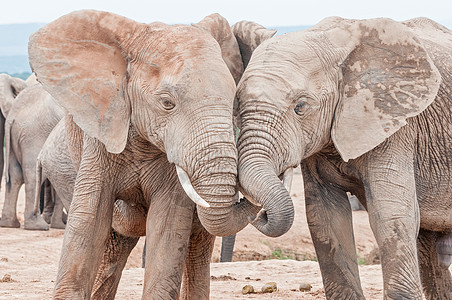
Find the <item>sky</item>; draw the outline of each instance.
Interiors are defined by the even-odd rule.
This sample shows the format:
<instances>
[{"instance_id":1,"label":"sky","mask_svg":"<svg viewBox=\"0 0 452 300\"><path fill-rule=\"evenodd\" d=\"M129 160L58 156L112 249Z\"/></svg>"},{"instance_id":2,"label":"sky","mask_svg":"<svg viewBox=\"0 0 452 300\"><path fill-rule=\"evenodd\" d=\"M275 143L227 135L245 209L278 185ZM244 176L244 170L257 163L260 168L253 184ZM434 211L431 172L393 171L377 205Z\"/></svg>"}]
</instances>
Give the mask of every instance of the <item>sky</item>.
<instances>
[{"instance_id":1,"label":"sky","mask_svg":"<svg viewBox=\"0 0 452 300\"><path fill-rule=\"evenodd\" d=\"M387 17L400 21L421 16L430 18L452 29L452 0L375 0L371 1L363 0L253 0L148 0L70 0L3 0L0 11L0 24L29 23L35 22L47 23L63 15L75 10L86 9L94 9L113 12L140 22L149 23L155 21L159 21L170 24L188 24L197 22L207 15L214 13L220 13L232 24L241 20L249 20L268 27L277 26L312 25L329 16L338 16L346 18L360 19L380 17Z\"/></svg>"}]
</instances>

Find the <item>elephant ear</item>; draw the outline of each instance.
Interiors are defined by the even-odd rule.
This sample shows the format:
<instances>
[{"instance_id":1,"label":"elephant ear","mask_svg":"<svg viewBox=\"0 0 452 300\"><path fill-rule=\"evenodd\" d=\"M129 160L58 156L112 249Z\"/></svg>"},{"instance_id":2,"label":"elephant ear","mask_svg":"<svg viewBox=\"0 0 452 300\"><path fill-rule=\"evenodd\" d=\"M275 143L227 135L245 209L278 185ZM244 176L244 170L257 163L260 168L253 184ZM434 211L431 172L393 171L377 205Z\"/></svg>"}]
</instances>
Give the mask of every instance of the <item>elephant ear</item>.
<instances>
[{"instance_id":1,"label":"elephant ear","mask_svg":"<svg viewBox=\"0 0 452 300\"><path fill-rule=\"evenodd\" d=\"M60 18L42 28L31 36L29 42L29 58L31 67L46 90L72 115L75 122L85 133L92 137L99 139L106 147L107 151L114 153L121 153L126 144L130 118L130 106L124 92L124 84L127 66L127 53L122 46L140 32L140 28L144 25L111 13L89 10L84 10L71 13Z\"/></svg>"},{"instance_id":2,"label":"elephant ear","mask_svg":"<svg viewBox=\"0 0 452 300\"><path fill-rule=\"evenodd\" d=\"M12 101L16 98L21 91L27 87L25 81L19 78L13 77L7 74L0 74L0 108L2 113L4 117L6 117L12 105Z\"/></svg>"},{"instance_id":3,"label":"elephant ear","mask_svg":"<svg viewBox=\"0 0 452 300\"><path fill-rule=\"evenodd\" d=\"M330 40L334 42L339 38L349 41L347 46L341 50L348 51L348 55L342 64L343 88L342 94L336 109L331 133L333 142L344 161L358 157L377 146L406 124L408 118L418 115L423 111L434 101L441 81L441 76L423 47L411 31L403 25L388 19L373 19L365 21L343 22L347 26L340 35L336 30L331 31Z\"/></svg>"},{"instance_id":4,"label":"elephant ear","mask_svg":"<svg viewBox=\"0 0 452 300\"><path fill-rule=\"evenodd\" d=\"M11 77L11 89L15 99L15 96L16 98L18 94L27 87L27 85L25 81L19 78L13 77Z\"/></svg>"},{"instance_id":5,"label":"elephant ear","mask_svg":"<svg viewBox=\"0 0 452 300\"><path fill-rule=\"evenodd\" d=\"M198 23L192 25L207 32L217 41L221 48L222 56L234 79L237 85L242 75L244 70L240 50L235 37L231 30L231 29L227 20L219 14L215 13L210 15L206 17Z\"/></svg>"},{"instance_id":6,"label":"elephant ear","mask_svg":"<svg viewBox=\"0 0 452 300\"><path fill-rule=\"evenodd\" d=\"M240 21L233 25L232 30L237 40L240 50L242 58L244 69L248 64L250 59L253 51L262 43L276 34L277 30L270 30L256 23L248 21Z\"/></svg>"}]
</instances>

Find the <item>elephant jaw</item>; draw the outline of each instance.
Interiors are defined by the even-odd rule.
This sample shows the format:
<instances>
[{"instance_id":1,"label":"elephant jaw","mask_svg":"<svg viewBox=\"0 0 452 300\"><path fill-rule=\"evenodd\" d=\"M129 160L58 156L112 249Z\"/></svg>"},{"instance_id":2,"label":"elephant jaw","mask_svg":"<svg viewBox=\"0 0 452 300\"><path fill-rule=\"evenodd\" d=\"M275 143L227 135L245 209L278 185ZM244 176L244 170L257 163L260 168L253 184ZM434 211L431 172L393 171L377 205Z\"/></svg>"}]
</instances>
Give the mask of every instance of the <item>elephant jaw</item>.
<instances>
[{"instance_id":1,"label":"elephant jaw","mask_svg":"<svg viewBox=\"0 0 452 300\"><path fill-rule=\"evenodd\" d=\"M196 204L206 208L209 208L210 206L195 190L190 180L188 175L182 168L177 165L176 166L176 170L178 177L179 180L185 192L190 199Z\"/></svg>"}]
</instances>

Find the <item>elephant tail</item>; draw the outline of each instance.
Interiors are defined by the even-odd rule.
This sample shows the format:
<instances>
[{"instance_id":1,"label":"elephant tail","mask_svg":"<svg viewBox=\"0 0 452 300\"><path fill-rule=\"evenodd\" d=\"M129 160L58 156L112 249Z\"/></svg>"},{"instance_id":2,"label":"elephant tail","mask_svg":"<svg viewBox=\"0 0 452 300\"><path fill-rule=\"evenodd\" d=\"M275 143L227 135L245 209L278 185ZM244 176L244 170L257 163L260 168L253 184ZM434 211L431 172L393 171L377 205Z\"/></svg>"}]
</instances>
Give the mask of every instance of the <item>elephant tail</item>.
<instances>
[{"instance_id":1,"label":"elephant tail","mask_svg":"<svg viewBox=\"0 0 452 300\"><path fill-rule=\"evenodd\" d=\"M5 174L6 184L10 183L10 174L9 165L11 149L11 144L12 144L10 139L11 135L11 130L14 120L10 121L6 119L5 126L5 152L6 150L5 157Z\"/></svg>"},{"instance_id":2,"label":"elephant tail","mask_svg":"<svg viewBox=\"0 0 452 300\"><path fill-rule=\"evenodd\" d=\"M38 157L36 165L36 180L35 185L36 183L35 190L35 197L33 215L38 215L39 213L39 208L41 200L41 192L42 184L43 182L46 178L45 177L43 181L42 171L42 164L40 158Z\"/></svg>"}]
</instances>

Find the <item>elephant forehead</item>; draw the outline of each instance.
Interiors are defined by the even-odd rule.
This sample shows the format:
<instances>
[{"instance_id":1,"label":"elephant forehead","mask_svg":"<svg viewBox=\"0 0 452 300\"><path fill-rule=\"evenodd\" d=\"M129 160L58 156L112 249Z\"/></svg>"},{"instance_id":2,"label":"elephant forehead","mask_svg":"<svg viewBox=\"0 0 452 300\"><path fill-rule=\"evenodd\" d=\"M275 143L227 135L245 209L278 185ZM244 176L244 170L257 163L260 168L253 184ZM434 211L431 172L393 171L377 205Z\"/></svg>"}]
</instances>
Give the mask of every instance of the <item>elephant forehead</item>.
<instances>
[{"instance_id":1,"label":"elephant forehead","mask_svg":"<svg viewBox=\"0 0 452 300\"><path fill-rule=\"evenodd\" d=\"M151 62L152 64L157 65L163 70L180 71L186 62L192 62L191 67L196 68L196 60L219 56L221 59L221 51L215 40L209 35L196 28L188 26L176 25L170 26L162 24L158 24L155 29L152 24L145 28L141 34L133 41L129 47L132 60Z\"/></svg>"}]
</instances>

